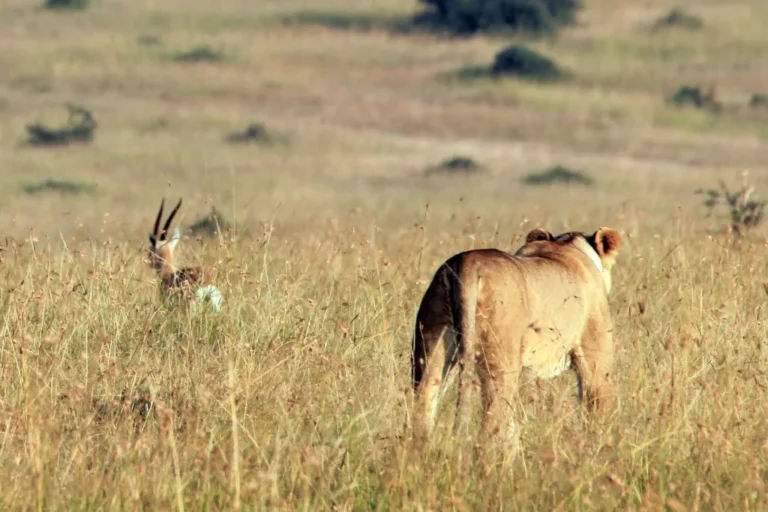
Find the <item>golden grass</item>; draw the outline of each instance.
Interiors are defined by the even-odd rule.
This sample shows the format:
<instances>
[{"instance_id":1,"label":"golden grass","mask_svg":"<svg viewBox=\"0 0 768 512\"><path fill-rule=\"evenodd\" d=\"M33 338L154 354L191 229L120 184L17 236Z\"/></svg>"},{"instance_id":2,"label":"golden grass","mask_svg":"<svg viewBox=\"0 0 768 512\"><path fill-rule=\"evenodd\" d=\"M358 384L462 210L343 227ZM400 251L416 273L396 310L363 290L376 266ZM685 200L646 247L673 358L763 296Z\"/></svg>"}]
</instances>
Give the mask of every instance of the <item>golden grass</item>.
<instances>
[{"instance_id":1,"label":"golden grass","mask_svg":"<svg viewBox=\"0 0 768 512\"><path fill-rule=\"evenodd\" d=\"M578 25L551 40L532 43L572 70L574 81L544 87L515 81L462 83L445 78L464 66L488 63L508 39L481 37L465 40L283 23L284 17L311 10L369 16L405 16L417 7L411 0L365 1L98 2L81 13L49 13L26 1L9 0L0 14L0 250L0 508L249 509L508 509L760 510L768 508L768 350L765 343L765 231L762 226L741 244L720 233L723 218L705 219L694 190L723 178L735 185L746 166L759 192L768 189L765 113L735 108L718 115L669 107L663 99L681 83L716 81L727 104L738 105L764 85L767 9L760 0L735 5L698 1L686 6L706 21L702 31L651 35L646 27L675 4L662 0L642 3L589 0ZM572 375L552 382L525 382L517 409L524 451L511 472L484 473L472 464L472 439L452 439L448 428L439 429L434 450L421 459L409 452L409 350L413 318L424 287L441 261L459 250L491 246L514 251L529 228L594 230L604 224L624 233L611 299L618 347L617 407L605 421L590 421L575 407ZM187 227L212 204L236 225L234 234L221 240L183 240L177 252L182 262L214 265L225 300L223 313L189 315L160 306L155 278L143 260L147 234L162 195L186 200L178 222ZM92 109L99 125L93 144L49 149L22 147L25 123L60 121L67 101ZM593 188L523 187L518 178L556 163L584 170L598 181ZM469 155L490 169L482 177L425 178L424 169L454 155ZM22 186L50 178L96 184L94 196L25 195ZM283 145L230 145L223 137L257 120L287 137ZM183 65L170 57L201 44L221 49L226 61ZM440 420L450 426L453 395L447 394Z\"/></svg>"},{"instance_id":2,"label":"golden grass","mask_svg":"<svg viewBox=\"0 0 768 512\"><path fill-rule=\"evenodd\" d=\"M572 377L525 388L517 413L523 428L524 455L512 474L481 475L466 467L472 442L439 432L436 450L425 459L414 460L408 449L408 349L413 311L425 282L442 257L457 248L492 245L508 248L518 244L478 221L443 223L433 220L412 228L345 227L291 240L276 233L257 236L252 242L208 248L207 260L219 259L219 281L226 297L225 314L189 316L158 307L156 288L134 251L125 245L78 244L49 250L27 246L6 252L3 274L2 470L4 506L43 503L46 507L147 506L228 507L238 501L249 507L429 508L518 506L584 508L657 508L667 501L691 508L740 506L754 510L765 506L766 439L764 310L765 292L753 276L762 266L761 246L741 247L688 230L693 226L680 218L651 236L631 237L615 275L614 310L618 348L618 407L604 423L584 423L573 403ZM501 233L523 233L508 226Z\"/></svg>"}]
</instances>

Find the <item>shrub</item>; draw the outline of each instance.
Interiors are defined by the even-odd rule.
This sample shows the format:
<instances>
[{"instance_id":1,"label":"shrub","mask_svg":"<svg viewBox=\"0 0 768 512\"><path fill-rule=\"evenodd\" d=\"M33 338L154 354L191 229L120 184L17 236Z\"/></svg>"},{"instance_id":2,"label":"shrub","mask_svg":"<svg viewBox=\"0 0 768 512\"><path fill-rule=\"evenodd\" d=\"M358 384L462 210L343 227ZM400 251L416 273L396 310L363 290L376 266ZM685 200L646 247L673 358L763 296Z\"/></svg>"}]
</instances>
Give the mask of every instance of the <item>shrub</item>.
<instances>
[{"instance_id":1,"label":"shrub","mask_svg":"<svg viewBox=\"0 0 768 512\"><path fill-rule=\"evenodd\" d=\"M568 185L575 184L590 186L594 184L594 179L580 171L570 169L563 166L558 165L549 169L536 173L530 174L523 178L522 182L527 185L546 185L563 183Z\"/></svg>"},{"instance_id":2,"label":"shrub","mask_svg":"<svg viewBox=\"0 0 768 512\"><path fill-rule=\"evenodd\" d=\"M445 160L439 164L429 168L425 171L425 175L429 176L438 175L451 175L472 174L484 171L484 167L471 158L463 156L455 156L446 160Z\"/></svg>"},{"instance_id":3,"label":"shrub","mask_svg":"<svg viewBox=\"0 0 768 512\"><path fill-rule=\"evenodd\" d=\"M360 13L352 13L328 11L310 10L303 10L282 18L282 22L287 25L294 25L317 26L340 30L350 30L369 31L377 29L384 29L396 26L397 22L394 18Z\"/></svg>"},{"instance_id":4,"label":"shrub","mask_svg":"<svg viewBox=\"0 0 768 512\"><path fill-rule=\"evenodd\" d=\"M502 29L525 31L541 34L552 34L558 27L574 21L576 12L580 7L580 0L421 0L421 2L427 4L430 10L420 16L417 22L432 24L458 34L471 34Z\"/></svg>"},{"instance_id":5,"label":"shrub","mask_svg":"<svg viewBox=\"0 0 768 512\"><path fill-rule=\"evenodd\" d=\"M715 208L722 204L727 207L729 219L728 229L742 236L750 229L760 224L764 216L764 211L768 201L761 201L754 199L755 187L750 185L747 181L747 172L743 172L742 189L731 192L723 181L719 181L719 189L698 189L694 193L705 195L704 206L708 209L707 217L712 216Z\"/></svg>"},{"instance_id":6,"label":"shrub","mask_svg":"<svg viewBox=\"0 0 768 512\"><path fill-rule=\"evenodd\" d=\"M268 130L264 124L259 122L253 122L247 126L245 130L241 132L234 132L228 135L225 140L232 143L266 143L276 141L276 136Z\"/></svg>"},{"instance_id":7,"label":"shrub","mask_svg":"<svg viewBox=\"0 0 768 512\"><path fill-rule=\"evenodd\" d=\"M146 133L160 132L169 128L170 124L167 118L161 117L157 117L149 120L140 127L140 131Z\"/></svg>"},{"instance_id":8,"label":"shrub","mask_svg":"<svg viewBox=\"0 0 768 512\"><path fill-rule=\"evenodd\" d=\"M177 62L188 63L211 62L221 62L225 60L224 54L219 50L214 49L208 46L199 46L188 50L179 52L171 58Z\"/></svg>"},{"instance_id":9,"label":"shrub","mask_svg":"<svg viewBox=\"0 0 768 512\"><path fill-rule=\"evenodd\" d=\"M71 195L90 194L94 192L96 187L92 184L75 182L63 180L48 179L42 182L25 184L23 187L24 192L28 194L36 194L46 192L53 192Z\"/></svg>"},{"instance_id":10,"label":"shrub","mask_svg":"<svg viewBox=\"0 0 768 512\"><path fill-rule=\"evenodd\" d=\"M564 77L565 73L558 67L554 61L523 45L512 45L497 53L490 71L493 76L513 76L531 80L548 81L556 80Z\"/></svg>"},{"instance_id":11,"label":"shrub","mask_svg":"<svg viewBox=\"0 0 768 512\"><path fill-rule=\"evenodd\" d=\"M145 46L158 46L162 44L161 38L155 35L150 35L146 34L138 37L137 40L138 44Z\"/></svg>"},{"instance_id":12,"label":"shrub","mask_svg":"<svg viewBox=\"0 0 768 512\"><path fill-rule=\"evenodd\" d=\"M193 236L216 236L220 233L226 232L231 229L230 223L217 211L215 207L212 207L209 214L199 218L189 227L189 233Z\"/></svg>"},{"instance_id":13,"label":"shrub","mask_svg":"<svg viewBox=\"0 0 768 512\"><path fill-rule=\"evenodd\" d=\"M92 140L97 125L91 113L84 108L73 105L68 105L69 116L67 126L60 128L52 128L39 124L27 125L28 139L28 144L42 146L49 145L66 145L76 142L86 142Z\"/></svg>"},{"instance_id":14,"label":"shrub","mask_svg":"<svg viewBox=\"0 0 768 512\"><path fill-rule=\"evenodd\" d=\"M683 85L672 95L668 98L668 102L678 106L692 105L698 108L708 108L716 110L719 108L714 87L709 90L706 94L699 85Z\"/></svg>"},{"instance_id":15,"label":"shrub","mask_svg":"<svg viewBox=\"0 0 768 512\"><path fill-rule=\"evenodd\" d=\"M700 17L687 13L680 8L674 8L667 13L667 14L656 21L653 28L657 30L660 29L674 27L678 27L690 29L698 29L703 26L703 22Z\"/></svg>"},{"instance_id":16,"label":"shrub","mask_svg":"<svg viewBox=\"0 0 768 512\"><path fill-rule=\"evenodd\" d=\"M705 103L705 97L699 85L682 85L669 99L670 102L677 105L682 105L691 104L700 107Z\"/></svg>"},{"instance_id":17,"label":"shrub","mask_svg":"<svg viewBox=\"0 0 768 512\"><path fill-rule=\"evenodd\" d=\"M754 93L750 99L750 106L754 108L762 107L764 108L768 108L768 94L764 93Z\"/></svg>"},{"instance_id":18,"label":"shrub","mask_svg":"<svg viewBox=\"0 0 768 512\"><path fill-rule=\"evenodd\" d=\"M89 4L89 0L45 0L44 7L50 9L83 9L87 8Z\"/></svg>"}]
</instances>

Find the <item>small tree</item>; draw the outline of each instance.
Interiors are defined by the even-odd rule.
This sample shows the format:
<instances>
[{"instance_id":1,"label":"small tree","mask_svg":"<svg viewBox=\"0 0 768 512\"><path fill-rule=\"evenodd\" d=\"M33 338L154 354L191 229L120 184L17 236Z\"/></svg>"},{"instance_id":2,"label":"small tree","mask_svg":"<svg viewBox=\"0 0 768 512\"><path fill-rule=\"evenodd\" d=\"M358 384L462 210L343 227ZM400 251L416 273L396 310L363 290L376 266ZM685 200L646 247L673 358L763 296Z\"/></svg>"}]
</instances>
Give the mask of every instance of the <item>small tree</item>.
<instances>
[{"instance_id":1,"label":"small tree","mask_svg":"<svg viewBox=\"0 0 768 512\"><path fill-rule=\"evenodd\" d=\"M711 216L718 204L725 204L728 208L730 220L729 229L742 236L750 229L762 223L765 208L768 202L754 199L755 187L747 183L747 172L743 172L742 189L731 192L723 181L719 181L719 189L699 189L694 192L698 194L702 194L706 196L704 203L708 210L707 218Z\"/></svg>"}]
</instances>

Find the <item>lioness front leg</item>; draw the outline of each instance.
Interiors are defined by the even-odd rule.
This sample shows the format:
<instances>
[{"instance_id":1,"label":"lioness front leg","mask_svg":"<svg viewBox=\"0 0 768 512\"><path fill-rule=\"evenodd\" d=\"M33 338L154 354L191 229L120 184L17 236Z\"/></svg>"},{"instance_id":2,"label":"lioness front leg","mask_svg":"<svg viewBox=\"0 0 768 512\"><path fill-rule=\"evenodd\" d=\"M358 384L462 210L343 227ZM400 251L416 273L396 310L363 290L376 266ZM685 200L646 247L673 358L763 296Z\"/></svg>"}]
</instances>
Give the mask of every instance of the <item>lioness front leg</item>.
<instances>
[{"instance_id":1,"label":"lioness front leg","mask_svg":"<svg viewBox=\"0 0 768 512\"><path fill-rule=\"evenodd\" d=\"M614 343L610 332L593 332L592 336L582 341L582 345L572 353L573 363L579 379L579 399L586 404L589 411L606 409L612 402L612 395L611 374L613 370L614 358Z\"/></svg>"}]
</instances>

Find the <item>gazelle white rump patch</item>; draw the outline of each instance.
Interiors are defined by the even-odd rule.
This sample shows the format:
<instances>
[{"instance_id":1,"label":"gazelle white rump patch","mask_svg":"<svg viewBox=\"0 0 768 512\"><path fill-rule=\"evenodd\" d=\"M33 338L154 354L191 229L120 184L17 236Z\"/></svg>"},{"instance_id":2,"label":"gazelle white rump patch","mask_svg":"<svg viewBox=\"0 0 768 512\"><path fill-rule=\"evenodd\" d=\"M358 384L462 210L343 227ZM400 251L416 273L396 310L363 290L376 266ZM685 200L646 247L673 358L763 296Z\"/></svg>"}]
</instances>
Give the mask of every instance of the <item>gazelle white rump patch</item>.
<instances>
[{"instance_id":1,"label":"gazelle white rump patch","mask_svg":"<svg viewBox=\"0 0 768 512\"><path fill-rule=\"evenodd\" d=\"M196 291L196 296L197 300L193 302L192 307L194 310L197 306L197 302L209 303L213 307L216 312L220 312L223 299L221 292L213 285L206 285L199 287Z\"/></svg>"}]
</instances>

